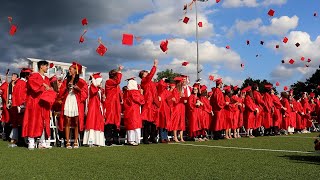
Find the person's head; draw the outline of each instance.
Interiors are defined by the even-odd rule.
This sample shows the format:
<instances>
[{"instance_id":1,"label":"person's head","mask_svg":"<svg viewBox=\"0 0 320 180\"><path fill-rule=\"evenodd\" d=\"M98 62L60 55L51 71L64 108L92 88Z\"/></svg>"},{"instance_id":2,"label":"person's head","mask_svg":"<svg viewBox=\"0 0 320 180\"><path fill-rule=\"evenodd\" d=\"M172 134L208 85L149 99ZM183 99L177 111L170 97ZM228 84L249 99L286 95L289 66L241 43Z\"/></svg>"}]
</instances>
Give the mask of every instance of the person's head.
<instances>
[{"instance_id":1,"label":"person's head","mask_svg":"<svg viewBox=\"0 0 320 180\"><path fill-rule=\"evenodd\" d=\"M222 88L223 84L222 79L220 78L215 80L216 82L216 88L220 88L218 89Z\"/></svg>"},{"instance_id":2,"label":"person's head","mask_svg":"<svg viewBox=\"0 0 320 180\"><path fill-rule=\"evenodd\" d=\"M148 75L148 71L144 70L143 70L139 72L139 76L142 80L144 78Z\"/></svg>"},{"instance_id":3,"label":"person's head","mask_svg":"<svg viewBox=\"0 0 320 180\"><path fill-rule=\"evenodd\" d=\"M199 84L195 84L193 85L192 94L198 95L200 91L199 90Z\"/></svg>"},{"instance_id":4,"label":"person's head","mask_svg":"<svg viewBox=\"0 0 320 180\"><path fill-rule=\"evenodd\" d=\"M207 97L208 95L208 94L207 90L203 90L202 92L201 90L201 96Z\"/></svg>"},{"instance_id":5,"label":"person's head","mask_svg":"<svg viewBox=\"0 0 320 180\"><path fill-rule=\"evenodd\" d=\"M102 83L102 79L103 80L101 75L99 74L101 73L96 73L92 75L92 84L96 87L101 87Z\"/></svg>"},{"instance_id":6,"label":"person's head","mask_svg":"<svg viewBox=\"0 0 320 180\"><path fill-rule=\"evenodd\" d=\"M286 92L281 92L281 97L284 98L288 99L288 93Z\"/></svg>"},{"instance_id":7,"label":"person's head","mask_svg":"<svg viewBox=\"0 0 320 180\"><path fill-rule=\"evenodd\" d=\"M49 63L46 61L40 61L38 62L37 63L37 64L39 72L42 72L47 73L47 71L49 67L48 68Z\"/></svg>"},{"instance_id":8,"label":"person's head","mask_svg":"<svg viewBox=\"0 0 320 180\"><path fill-rule=\"evenodd\" d=\"M302 92L302 97L303 99L307 98L307 92Z\"/></svg>"},{"instance_id":9,"label":"person's head","mask_svg":"<svg viewBox=\"0 0 320 180\"><path fill-rule=\"evenodd\" d=\"M21 72L20 73L20 77L25 79L29 79L28 78L32 72L33 71L29 68L22 68Z\"/></svg>"},{"instance_id":10,"label":"person's head","mask_svg":"<svg viewBox=\"0 0 320 180\"><path fill-rule=\"evenodd\" d=\"M128 81L128 86L127 84L128 90L138 90L138 88L137 81L136 81L132 79Z\"/></svg>"},{"instance_id":11,"label":"person's head","mask_svg":"<svg viewBox=\"0 0 320 180\"><path fill-rule=\"evenodd\" d=\"M115 69L113 69L109 71L109 79L114 79L115 78L117 74L117 70Z\"/></svg>"},{"instance_id":12,"label":"person's head","mask_svg":"<svg viewBox=\"0 0 320 180\"><path fill-rule=\"evenodd\" d=\"M187 76L183 76L182 81L181 82L182 86L186 86L188 84L188 80Z\"/></svg>"},{"instance_id":13,"label":"person's head","mask_svg":"<svg viewBox=\"0 0 320 180\"><path fill-rule=\"evenodd\" d=\"M255 91L259 91L259 87L258 84L255 83L252 88L253 92L255 89Z\"/></svg>"},{"instance_id":14,"label":"person's head","mask_svg":"<svg viewBox=\"0 0 320 180\"><path fill-rule=\"evenodd\" d=\"M235 95L239 95L240 91L241 90L237 87L239 86L234 86L233 89L233 94Z\"/></svg>"},{"instance_id":15,"label":"person's head","mask_svg":"<svg viewBox=\"0 0 320 180\"><path fill-rule=\"evenodd\" d=\"M171 90L175 89L176 85L176 83L174 82L170 82L169 86L170 90Z\"/></svg>"},{"instance_id":16,"label":"person's head","mask_svg":"<svg viewBox=\"0 0 320 180\"><path fill-rule=\"evenodd\" d=\"M122 89L123 93L127 91L128 89L127 85L126 87L125 85Z\"/></svg>"},{"instance_id":17,"label":"person's head","mask_svg":"<svg viewBox=\"0 0 320 180\"><path fill-rule=\"evenodd\" d=\"M270 94L274 95L275 93L274 89L272 89L274 88L270 89Z\"/></svg>"},{"instance_id":18,"label":"person's head","mask_svg":"<svg viewBox=\"0 0 320 180\"><path fill-rule=\"evenodd\" d=\"M70 66L69 69L69 75L72 76L76 75L76 68L74 66Z\"/></svg>"},{"instance_id":19,"label":"person's head","mask_svg":"<svg viewBox=\"0 0 320 180\"><path fill-rule=\"evenodd\" d=\"M17 80L19 77L20 76L16 73L12 73L11 81L13 82Z\"/></svg>"}]
</instances>

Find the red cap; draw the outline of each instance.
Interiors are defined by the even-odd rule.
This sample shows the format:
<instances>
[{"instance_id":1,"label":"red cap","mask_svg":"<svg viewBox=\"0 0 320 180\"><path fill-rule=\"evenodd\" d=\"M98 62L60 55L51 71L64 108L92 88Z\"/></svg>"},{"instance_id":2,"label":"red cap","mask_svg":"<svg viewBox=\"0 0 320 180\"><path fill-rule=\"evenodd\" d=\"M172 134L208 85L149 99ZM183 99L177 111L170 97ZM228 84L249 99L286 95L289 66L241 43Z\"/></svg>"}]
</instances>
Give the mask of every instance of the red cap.
<instances>
[{"instance_id":1,"label":"red cap","mask_svg":"<svg viewBox=\"0 0 320 180\"><path fill-rule=\"evenodd\" d=\"M32 73L33 71L29 68L22 68L21 73L25 73L24 72L28 73Z\"/></svg>"},{"instance_id":2,"label":"red cap","mask_svg":"<svg viewBox=\"0 0 320 180\"><path fill-rule=\"evenodd\" d=\"M213 75L209 75L209 80L212 81L214 80L214 76Z\"/></svg>"},{"instance_id":3,"label":"red cap","mask_svg":"<svg viewBox=\"0 0 320 180\"><path fill-rule=\"evenodd\" d=\"M278 82L276 82L276 86L280 86L280 83Z\"/></svg>"},{"instance_id":4,"label":"red cap","mask_svg":"<svg viewBox=\"0 0 320 180\"><path fill-rule=\"evenodd\" d=\"M221 84L222 82L222 78L219 78L215 80L216 84Z\"/></svg>"},{"instance_id":5,"label":"red cap","mask_svg":"<svg viewBox=\"0 0 320 180\"><path fill-rule=\"evenodd\" d=\"M83 36L80 36L79 43L83 43L85 40Z\"/></svg>"},{"instance_id":6,"label":"red cap","mask_svg":"<svg viewBox=\"0 0 320 180\"><path fill-rule=\"evenodd\" d=\"M74 62L73 61L71 67L75 68L77 72L77 74L81 74L82 72L82 65L78 63Z\"/></svg>"},{"instance_id":7,"label":"red cap","mask_svg":"<svg viewBox=\"0 0 320 180\"><path fill-rule=\"evenodd\" d=\"M183 21L186 25L188 23L189 19L188 17L184 17Z\"/></svg>"},{"instance_id":8,"label":"red cap","mask_svg":"<svg viewBox=\"0 0 320 180\"><path fill-rule=\"evenodd\" d=\"M97 48L96 51L100 56L104 56L104 55L107 51L107 49L101 42L100 44Z\"/></svg>"},{"instance_id":9,"label":"red cap","mask_svg":"<svg viewBox=\"0 0 320 180\"><path fill-rule=\"evenodd\" d=\"M234 86L233 89L234 91L238 90L238 86Z\"/></svg>"},{"instance_id":10,"label":"red cap","mask_svg":"<svg viewBox=\"0 0 320 180\"><path fill-rule=\"evenodd\" d=\"M252 87L250 86L245 87L242 91L243 92L248 92L252 90Z\"/></svg>"},{"instance_id":11,"label":"red cap","mask_svg":"<svg viewBox=\"0 0 320 180\"><path fill-rule=\"evenodd\" d=\"M250 45L250 41L248 39L246 42L247 45Z\"/></svg>"},{"instance_id":12,"label":"red cap","mask_svg":"<svg viewBox=\"0 0 320 180\"><path fill-rule=\"evenodd\" d=\"M272 84L265 84L265 88L269 90L273 88Z\"/></svg>"},{"instance_id":13,"label":"red cap","mask_svg":"<svg viewBox=\"0 0 320 180\"><path fill-rule=\"evenodd\" d=\"M200 87L201 92L207 90L207 86L203 85Z\"/></svg>"},{"instance_id":14,"label":"red cap","mask_svg":"<svg viewBox=\"0 0 320 180\"><path fill-rule=\"evenodd\" d=\"M91 76L95 79L100 78L102 78L101 73L99 71L98 73L95 73Z\"/></svg>"},{"instance_id":15,"label":"red cap","mask_svg":"<svg viewBox=\"0 0 320 180\"><path fill-rule=\"evenodd\" d=\"M49 68L53 68L54 66L53 62L52 64L51 62L49 65Z\"/></svg>"},{"instance_id":16,"label":"red cap","mask_svg":"<svg viewBox=\"0 0 320 180\"><path fill-rule=\"evenodd\" d=\"M277 50L279 47L279 45L276 45Z\"/></svg>"},{"instance_id":17,"label":"red cap","mask_svg":"<svg viewBox=\"0 0 320 180\"><path fill-rule=\"evenodd\" d=\"M309 57L307 61L309 64L311 61L311 59Z\"/></svg>"},{"instance_id":18,"label":"red cap","mask_svg":"<svg viewBox=\"0 0 320 180\"><path fill-rule=\"evenodd\" d=\"M274 16L275 11L272 9L271 9L268 11L268 15L272 17L273 16Z\"/></svg>"},{"instance_id":19,"label":"red cap","mask_svg":"<svg viewBox=\"0 0 320 180\"><path fill-rule=\"evenodd\" d=\"M83 27L84 25L88 25L88 22L86 18L84 18L83 17L82 22Z\"/></svg>"},{"instance_id":20,"label":"red cap","mask_svg":"<svg viewBox=\"0 0 320 180\"><path fill-rule=\"evenodd\" d=\"M203 26L202 22L198 22L198 26L201 27Z\"/></svg>"},{"instance_id":21,"label":"red cap","mask_svg":"<svg viewBox=\"0 0 320 180\"><path fill-rule=\"evenodd\" d=\"M288 87L286 86L284 86L284 91L287 91L288 89Z\"/></svg>"},{"instance_id":22,"label":"red cap","mask_svg":"<svg viewBox=\"0 0 320 180\"><path fill-rule=\"evenodd\" d=\"M295 61L292 59L290 59L289 62L290 64L294 64Z\"/></svg>"},{"instance_id":23,"label":"red cap","mask_svg":"<svg viewBox=\"0 0 320 180\"><path fill-rule=\"evenodd\" d=\"M175 76L174 81L181 81L185 78L183 77L176 77Z\"/></svg>"},{"instance_id":24,"label":"red cap","mask_svg":"<svg viewBox=\"0 0 320 180\"><path fill-rule=\"evenodd\" d=\"M133 35L131 34L123 34L122 43L123 45L127 45L132 46L133 44Z\"/></svg>"},{"instance_id":25,"label":"red cap","mask_svg":"<svg viewBox=\"0 0 320 180\"><path fill-rule=\"evenodd\" d=\"M195 88L199 89L199 84L197 83L196 82L193 86L193 88Z\"/></svg>"},{"instance_id":26,"label":"red cap","mask_svg":"<svg viewBox=\"0 0 320 180\"><path fill-rule=\"evenodd\" d=\"M161 41L160 46L161 50L164 52L166 52L168 49L168 40L164 41Z\"/></svg>"},{"instance_id":27,"label":"red cap","mask_svg":"<svg viewBox=\"0 0 320 180\"><path fill-rule=\"evenodd\" d=\"M52 90L47 90L49 91L44 91L41 95L40 99L48 103L53 104L55 101L57 94L56 92Z\"/></svg>"},{"instance_id":28,"label":"red cap","mask_svg":"<svg viewBox=\"0 0 320 180\"><path fill-rule=\"evenodd\" d=\"M301 57L301 61L304 61L306 59L303 57Z\"/></svg>"},{"instance_id":29,"label":"red cap","mask_svg":"<svg viewBox=\"0 0 320 180\"><path fill-rule=\"evenodd\" d=\"M188 62L184 62L183 61L182 66L186 66L190 63Z\"/></svg>"},{"instance_id":30,"label":"red cap","mask_svg":"<svg viewBox=\"0 0 320 180\"><path fill-rule=\"evenodd\" d=\"M219 3L220 1L221 0L216 0L216 3Z\"/></svg>"},{"instance_id":31,"label":"red cap","mask_svg":"<svg viewBox=\"0 0 320 180\"><path fill-rule=\"evenodd\" d=\"M286 43L288 42L288 38L286 37L284 37L283 42Z\"/></svg>"},{"instance_id":32,"label":"red cap","mask_svg":"<svg viewBox=\"0 0 320 180\"><path fill-rule=\"evenodd\" d=\"M315 97L315 93L314 92L310 92L310 97L313 98Z\"/></svg>"},{"instance_id":33,"label":"red cap","mask_svg":"<svg viewBox=\"0 0 320 180\"><path fill-rule=\"evenodd\" d=\"M49 79L51 84L51 82L53 82L57 81L57 77L55 76L53 76Z\"/></svg>"},{"instance_id":34,"label":"red cap","mask_svg":"<svg viewBox=\"0 0 320 180\"><path fill-rule=\"evenodd\" d=\"M230 92L231 90L231 86L224 86L223 90L226 92Z\"/></svg>"},{"instance_id":35,"label":"red cap","mask_svg":"<svg viewBox=\"0 0 320 180\"><path fill-rule=\"evenodd\" d=\"M227 44L226 49L230 49L230 46L228 45Z\"/></svg>"},{"instance_id":36,"label":"red cap","mask_svg":"<svg viewBox=\"0 0 320 180\"><path fill-rule=\"evenodd\" d=\"M301 46L299 45L301 44L297 42L295 45L297 47Z\"/></svg>"},{"instance_id":37,"label":"red cap","mask_svg":"<svg viewBox=\"0 0 320 180\"><path fill-rule=\"evenodd\" d=\"M12 37L14 34L15 34L17 30L17 26L15 25L11 25L11 27L9 33Z\"/></svg>"}]
</instances>

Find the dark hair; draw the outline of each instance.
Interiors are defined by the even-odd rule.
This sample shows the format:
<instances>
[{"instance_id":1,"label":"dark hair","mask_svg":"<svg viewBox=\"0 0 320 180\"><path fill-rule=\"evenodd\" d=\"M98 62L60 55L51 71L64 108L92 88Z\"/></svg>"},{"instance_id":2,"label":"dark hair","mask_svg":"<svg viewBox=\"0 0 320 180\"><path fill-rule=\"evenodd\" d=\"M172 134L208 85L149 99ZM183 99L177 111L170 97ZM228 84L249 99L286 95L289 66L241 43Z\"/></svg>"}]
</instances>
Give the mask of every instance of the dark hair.
<instances>
[{"instance_id":1,"label":"dark hair","mask_svg":"<svg viewBox=\"0 0 320 180\"><path fill-rule=\"evenodd\" d=\"M117 74L117 70L116 69L112 69L114 70L109 71L109 79L113 79L116 75Z\"/></svg>"},{"instance_id":2,"label":"dark hair","mask_svg":"<svg viewBox=\"0 0 320 180\"><path fill-rule=\"evenodd\" d=\"M230 97L230 99L232 95L232 91L228 91L230 92L225 92L224 95Z\"/></svg>"},{"instance_id":3,"label":"dark hair","mask_svg":"<svg viewBox=\"0 0 320 180\"><path fill-rule=\"evenodd\" d=\"M29 76L31 74L28 72L21 72L20 75L21 78L25 78Z\"/></svg>"},{"instance_id":4,"label":"dark hair","mask_svg":"<svg viewBox=\"0 0 320 180\"><path fill-rule=\"evenodd\" d=\"M57 80L50 83L50 84L53 88L54 91L58 93L59 92L58 85L58 81Z\"/></svg>"},{"instance_id":5,"label":"dark hair","mask_svg":"<svg viewBox=\"0 0 320 180\"><path fill-rule=\"evenodd\" d=\"M123 92L127 91L128 89L127 85L126 87L125 85L122 89Z\"/></svg>"},{"instance_id":6,"label":"dark hair","mask_svg":"<svg viewBox=\"0 0 320 180\"><path fill-rule=\"evenodd\" d=\"M257 90L258 86L259 88L258 84L253 84L252 89L253 90Z\"/></svg>"},{"instance_id":7,"label":"dark hair","mask_svg":"<svg viewBox=\"0 0 320 180\"><path fill-rule=\"evenodd\" d=\"M139 76L141 80L143 78L143 74L148 71L145 70L143 70L139 72Z\"/></svg>"},{"instance_id":8,"label":"dark hair","mask_svg":"<svg viewBox=\"0 0 320 180\"><path fill-rule=\"evenodd\" d=\"M38 62L37 63L38 69L42 68L41 67L41 66L45 65L43 66L47 66L50 64L46 61L40 61Z\"/></svg>"},{"instance_id":9,"label":"dark hair","mask_svg":"<svg viewBox=\"0 0 320 180\"><path fill-rule=\"evenodd\" d=\"M288 98L288 94L285 92L281 92L281 97L289 99Z\"/></svg>"},{"instance_id":10,"label":"dark hair","mask_svg":"<svg viewBox=\"0 0 320 180\"><path fill-rule=\"evenodd\" d=\"M205 96L206 97L208 95L207 90L205 90L201 92L201 96Z\"/></svg>"},{"instance_id":11,"label":"dark hair","mask_svg":"<svg viewBox=\"0 0 320 180\"><path fill-rule=\"evenodd\" d=\"M14 75L18 76L16 77L19 78L19 75L16 73L12 73L12 77Z\"/></svg>"},{"instance_id":12,"label":"dark hair","mask_svg":"<svg viewBox=\"0 0 320 180\"><path fill-rule=\"evenodd\" d=\"M76 74L73 82L73 85L77 84L77 83L79 80L79 74ZM68 71L66 78L67 76L67 86L69 84L72 78L72 77L69 73Z\"/></svg>"},{"instance_id":13,"label":"dark hair","mask_svg":"<svg viewBox=\"0 0 320 180\"><path fill-rule=\"evenodd\" d=\"M233 90L233 94L237 95L239 93L240 89L240 88L235 89L237 90Z\"/></svg>"}]
</instances>

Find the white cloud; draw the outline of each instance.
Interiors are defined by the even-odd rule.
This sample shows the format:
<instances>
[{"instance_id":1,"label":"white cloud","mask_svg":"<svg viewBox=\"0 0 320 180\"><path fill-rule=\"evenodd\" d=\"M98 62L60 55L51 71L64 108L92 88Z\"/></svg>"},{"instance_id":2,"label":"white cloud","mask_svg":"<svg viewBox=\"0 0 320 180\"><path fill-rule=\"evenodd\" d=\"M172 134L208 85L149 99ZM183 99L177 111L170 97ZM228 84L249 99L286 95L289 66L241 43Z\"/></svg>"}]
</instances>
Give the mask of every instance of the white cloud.
<instances>
[{"instance_id":1,"label":"white cloud","mask_svg":"<svg viewBox=\"0 0 320 180\"><path fill-rule=\"evenodd\" d=\"M271 25L267 26L263 26L259 28L260 32L264 35L285 35L289 31L296 28L298 26L299 18L296 16L291 17L291 18L287 16L283 16L279 18L272 18L271 21Z\"/></svg>"},{"instance_id":2,"label":"white cloud","mask_svg":"<svg viewBox=\"0 0 320 180\"><path fill-rule=\"evenodd\" d=\"M259 5L257 1L255 0L224 0L222 4L222 7L229 8L244 7L257 7Z\"/></svg>"},{"instance_id":3,"label":"white cloud","mask_svg":"<svg viewBox=\"0 0 320 180\"><path fill-rule=\"evenodd\" d=\"M288 1L286 0L266 0L263 2L261 3L265 6L276 5L282 5L286 3Z\"/></svg>"}]
</instances>

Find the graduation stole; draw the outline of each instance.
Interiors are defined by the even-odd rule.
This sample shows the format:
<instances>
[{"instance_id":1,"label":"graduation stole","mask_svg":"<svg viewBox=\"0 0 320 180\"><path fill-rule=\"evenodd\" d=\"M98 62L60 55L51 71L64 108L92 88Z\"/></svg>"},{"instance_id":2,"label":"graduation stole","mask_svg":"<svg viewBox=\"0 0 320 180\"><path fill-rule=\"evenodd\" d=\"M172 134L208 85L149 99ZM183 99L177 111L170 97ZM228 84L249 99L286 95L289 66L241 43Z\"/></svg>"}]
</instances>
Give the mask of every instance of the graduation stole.
<instances>
[{"instance_id":1,"label":"graduation stole","mask_svg":"<svg viewBox=\"0 0 320 180\"><path fill-rule=\"evenodd\" d=\"M12 97L13 89L15 85L13 82L10 82L9 84L8 82L7 93L7 98L6 105L7 109L10 109L12 105ZM9 91L10 85L11 83L12 89L11 87L12 90L11 95L11 99L9 99Z\"/></svg>"}]
</instances>

